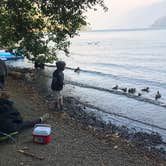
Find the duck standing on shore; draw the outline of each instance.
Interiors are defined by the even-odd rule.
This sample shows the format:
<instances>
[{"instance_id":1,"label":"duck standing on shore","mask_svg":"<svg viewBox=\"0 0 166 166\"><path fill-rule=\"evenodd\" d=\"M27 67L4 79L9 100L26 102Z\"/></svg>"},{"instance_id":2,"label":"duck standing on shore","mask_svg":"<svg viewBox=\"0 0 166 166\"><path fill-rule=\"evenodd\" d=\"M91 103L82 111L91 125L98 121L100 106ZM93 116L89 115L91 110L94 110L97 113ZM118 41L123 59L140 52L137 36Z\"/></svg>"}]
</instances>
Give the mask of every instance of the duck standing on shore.
<instances>
[{"instance_id":1,"label":"duck standing on shore","mask_svg":"<svg viewBox=\"0 0 166 166\"><path fill-rule=\"evenodd\" d=\"M136 91L136 89L134 88L129 88L128 91L128 93L130 93L134 94Z\"/></svg>"},{"instance_id":2,"label":"duck standing on shore","mask_svg":"<svg viewBox=\"0 0 166 166\"><path fill-rule=\"evenodd\" d=\"M115 86L111 89L116 90L118 89L118 85Z\"/></svg>"},{"instance_id":3,"label":"duck standing on shore","mask_svg":"<svg viewBox=\"0 0 166 166\"><path fill-rule=\"evenodd\" d=\"M123 91L123 92L127 92L127 88L121 88L119 89Z\"/></svg>"},{"instance_id":4,"label":"duck standing on shore","mask_svg":"<svg viewBox=\"0 0 166 166\"><path fill-rule=\"evenodd\" d=\"M78 66L74 71L74 72L79 73L80 72L80 68Z\"/></svg>"},{"instance_id":5,"label":"duck standing on shore","mask_svg":"<svg viewBox=\"0 0 166 166\"><path fill-rule=\"evenodd\" d=\"M140 90L146 92L148 93L149 91L149 87L147 87Z\"/></svg>"},{"instance_id":6,"label":"duck standing on shore","mask_svg":"<svg viewBox=\"0 0 166 166\"><path fill-rule=\"evenodd\" d=\"M155 96L155 100L159 100L157 99L161 98L161 95L159 91L157 91L157 94Z\"/></svg>"}]
</instances>

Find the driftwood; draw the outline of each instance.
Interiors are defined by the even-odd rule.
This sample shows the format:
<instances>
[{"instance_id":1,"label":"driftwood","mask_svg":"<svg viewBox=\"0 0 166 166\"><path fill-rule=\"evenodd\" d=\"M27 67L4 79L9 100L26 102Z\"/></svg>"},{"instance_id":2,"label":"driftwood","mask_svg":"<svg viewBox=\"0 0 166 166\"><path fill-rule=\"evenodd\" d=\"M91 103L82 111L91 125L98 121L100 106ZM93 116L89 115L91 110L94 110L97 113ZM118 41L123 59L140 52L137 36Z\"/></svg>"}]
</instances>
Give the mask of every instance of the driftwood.
<instances>
[{"instance_id":1,"label":"driftwood","mask_svg":"<svg viewBox=\"0 0 166 166\"><path fill-rule=\"evenodd\" d=\"M41 157L29 152L25 151L21 149L16 151L18 152L27 156L28 156L32 157L36 159L43 160L46 158L42 157Z\"/></svg>"}]
</instances>

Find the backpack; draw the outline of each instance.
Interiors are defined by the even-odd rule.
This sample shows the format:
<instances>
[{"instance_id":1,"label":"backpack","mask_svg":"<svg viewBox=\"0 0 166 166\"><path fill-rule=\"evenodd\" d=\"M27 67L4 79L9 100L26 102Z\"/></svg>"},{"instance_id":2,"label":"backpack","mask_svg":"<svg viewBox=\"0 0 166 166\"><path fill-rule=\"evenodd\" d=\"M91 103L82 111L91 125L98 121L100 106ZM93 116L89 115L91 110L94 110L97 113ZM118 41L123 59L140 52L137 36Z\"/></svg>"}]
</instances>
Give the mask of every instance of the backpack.
<instances>
[{"instance_id":1,"label":"backpack","mask_svg":"<svg viewBox=\"0 0 166 166\"><path fill-rule=\"evenodd\" d=\"M61 75L56 71L53 73L53 77L51 85L51 89L54 91L59 91L63 89L63 80L62 82L63 78L61 78Z\"/></svg>"}]
</instances>

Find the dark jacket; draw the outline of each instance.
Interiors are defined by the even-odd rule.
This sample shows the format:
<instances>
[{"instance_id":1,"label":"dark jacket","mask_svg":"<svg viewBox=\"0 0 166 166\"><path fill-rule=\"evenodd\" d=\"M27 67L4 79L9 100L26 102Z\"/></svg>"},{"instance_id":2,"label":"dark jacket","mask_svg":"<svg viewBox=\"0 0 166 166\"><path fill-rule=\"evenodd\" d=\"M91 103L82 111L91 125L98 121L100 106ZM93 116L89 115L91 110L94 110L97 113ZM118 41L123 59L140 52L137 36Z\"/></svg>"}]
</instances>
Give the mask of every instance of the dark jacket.
<instances>
[{"instance_id":1,"label":"dark jacket","mask_svg":"<svg viewBox=\"0 0 166 166\"><path fill-rule=\"evenodd\" d=\"M51 89L55 91L59 91L63 89L64 81L64 74L62 70L55 70L53 73L53 77L51 87Z\"/></svg>"}]
</instances>

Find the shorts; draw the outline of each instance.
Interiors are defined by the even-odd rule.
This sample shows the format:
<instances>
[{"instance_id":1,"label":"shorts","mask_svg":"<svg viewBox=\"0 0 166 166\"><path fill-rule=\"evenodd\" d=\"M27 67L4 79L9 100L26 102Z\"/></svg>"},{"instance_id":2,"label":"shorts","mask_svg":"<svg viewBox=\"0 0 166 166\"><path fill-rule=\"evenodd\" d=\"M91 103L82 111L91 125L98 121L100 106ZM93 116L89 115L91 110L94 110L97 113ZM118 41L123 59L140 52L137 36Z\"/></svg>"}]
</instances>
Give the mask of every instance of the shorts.
<instances>
[{"instance_id":1,"label":"shorts","mask_svg":"<svg viewBox=\"0 0 166 166\"><path fill-rule=\"evenodd\" d=\"M54 99L59 99L63 97L62 92L63 91L52 91L52 92Z\"/></svg>"}]
</instances>

